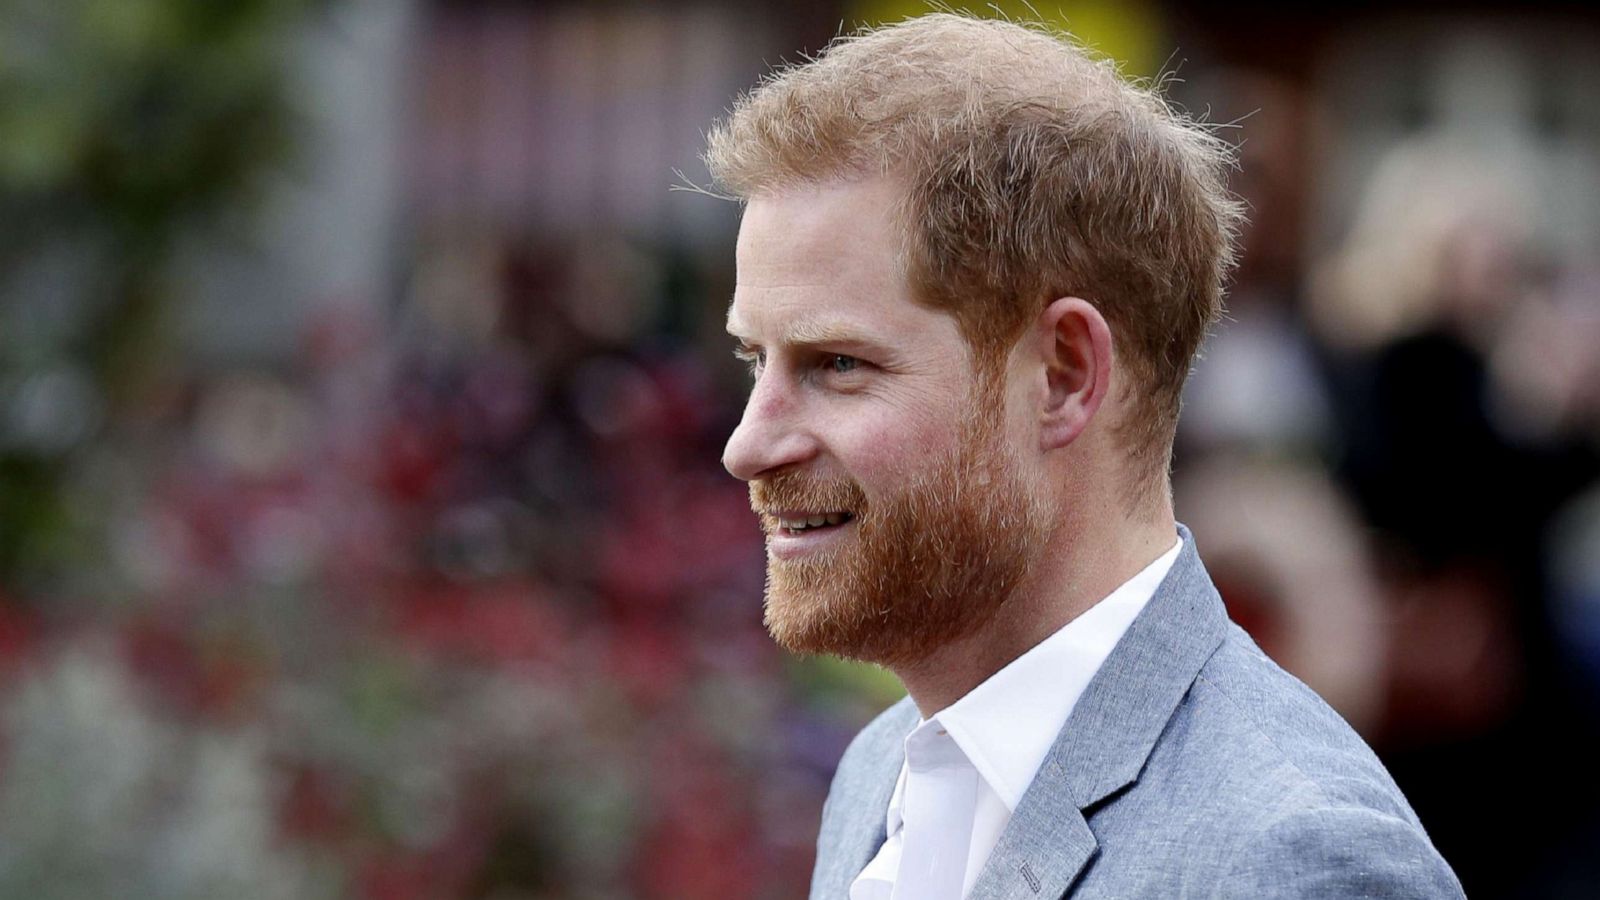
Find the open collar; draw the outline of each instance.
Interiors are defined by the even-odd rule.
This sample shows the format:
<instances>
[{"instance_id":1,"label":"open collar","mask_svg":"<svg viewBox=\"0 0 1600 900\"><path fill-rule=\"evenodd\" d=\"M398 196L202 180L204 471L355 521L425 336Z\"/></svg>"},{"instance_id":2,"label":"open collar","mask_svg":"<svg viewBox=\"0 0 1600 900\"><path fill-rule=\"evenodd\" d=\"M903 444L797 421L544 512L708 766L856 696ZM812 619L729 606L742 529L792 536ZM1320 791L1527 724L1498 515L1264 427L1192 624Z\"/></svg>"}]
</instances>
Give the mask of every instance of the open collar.
<instances>
[{"instance_id":1,"label":"open collar","mask_svg":"<svg viewBox=\"0 0 1600 900\"><path fill-rule=\"evenodd\" d=\"M992 791L1013 814L1084 691L1137 616L1150 600L1181 551L1182 541L1175 541L1173 547L1088 609L933 717L945 728Z\"/></svg>"},{"instance_id":2,"label":"open collar","mask_svg":"<svg viewBox=\"0 0 1600 900\"><path fill-rule=\"evenodd\" d=\"M1060 897L1099 848L1083 813L1137 779L1160 735L1199 672L1224 639L1228 622L1224 605L1201 562L1187 527L1177 526L1184 544L1170 572L1086 689L1020 803L967 900L1034 900L1038 897Z\"/></svg>"},{"instance_id":3,"label":"open collar","mask_svg":"<svg viewBox=\"0 0 1600 900\"><path fill-rule=\"evenodd\" d=\"M1228 616L1195 547L1188 528L1177 525L1183 545L1170 572L1085 689L1013 814L967 900L1035 900L1039 897L1061 897L1099 847L1082 813L1137 779L1158 738L1205 662L1223 642ZM861 736L860 763L835 789L838 804L818 862L810 897L849 897L850 883L885 842L885 815L904 758L904 740L920 719L909 697L893 706Z\"/></svg>"},{"instance_id":4,"label":"open collar","mask_svg":"<svg viewBox=\"0 0 1600 900\"><path fill-rule=\"evenodd\" d=\"M1191 532L1180 524L1177 529L1183 545L1169 573L1087 686L1024 793L968 900L1026 900L1061 896L1099 847L1082 813L1136 779L1162 731L1205 662L1222 643L1228 621L1225 608L1197 554ZM862 738L859 768L835 789L840 803L849 804L829 837L826 858L820 860L812 897L845 897L850 883L886 840L885 816L903 761L903 740L921 719L908 697L886 712Z\"/></svg>"}]
</instances>

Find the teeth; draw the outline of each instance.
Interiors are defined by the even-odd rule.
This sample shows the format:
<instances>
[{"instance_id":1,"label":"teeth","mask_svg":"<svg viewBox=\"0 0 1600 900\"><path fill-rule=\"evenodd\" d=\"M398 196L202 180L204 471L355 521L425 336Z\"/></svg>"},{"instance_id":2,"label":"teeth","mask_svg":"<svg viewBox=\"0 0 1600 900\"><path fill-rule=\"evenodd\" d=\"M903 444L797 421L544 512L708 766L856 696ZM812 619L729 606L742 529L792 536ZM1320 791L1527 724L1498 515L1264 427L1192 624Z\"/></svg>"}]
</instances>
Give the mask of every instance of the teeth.
<instances>
[{"instance_id":1,"label":"teeth","mask_svg":"<svg viewBox=\"0 0 1600 900\"><path fill-rule=\"evenodd\" d=\"M848 514L842 513L828 513L799 518L786 518L778 519L781 527L790 531L801 531L826 525L840 525L849 518Z\"/></svg>"}]
</instances>

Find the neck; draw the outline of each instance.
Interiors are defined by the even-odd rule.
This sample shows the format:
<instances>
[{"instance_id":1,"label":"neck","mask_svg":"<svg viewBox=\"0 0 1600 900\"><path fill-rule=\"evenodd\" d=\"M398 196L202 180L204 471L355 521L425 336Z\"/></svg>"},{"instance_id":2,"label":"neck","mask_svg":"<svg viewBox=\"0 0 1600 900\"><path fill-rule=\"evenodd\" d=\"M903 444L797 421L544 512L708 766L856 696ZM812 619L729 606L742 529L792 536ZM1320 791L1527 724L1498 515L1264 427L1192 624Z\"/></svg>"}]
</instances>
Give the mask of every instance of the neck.
<instances>
[{"instance_id":1,"label":"neck","mask_svg":"<svg viewBox=\"0 0 1600 900\"><path fill-rule=\"evenodd\" d=\"M996 618L976 633L939 647L915 662L894 669L925 719L950 706L985 680L1086 611L1171 548L1176 540L1176 527L1170 503L1163 500L1156 514L1109 527L1104 520L1092 524L1064 522L1051 537L1047 548Z\"/></svg>"}]
</instances>

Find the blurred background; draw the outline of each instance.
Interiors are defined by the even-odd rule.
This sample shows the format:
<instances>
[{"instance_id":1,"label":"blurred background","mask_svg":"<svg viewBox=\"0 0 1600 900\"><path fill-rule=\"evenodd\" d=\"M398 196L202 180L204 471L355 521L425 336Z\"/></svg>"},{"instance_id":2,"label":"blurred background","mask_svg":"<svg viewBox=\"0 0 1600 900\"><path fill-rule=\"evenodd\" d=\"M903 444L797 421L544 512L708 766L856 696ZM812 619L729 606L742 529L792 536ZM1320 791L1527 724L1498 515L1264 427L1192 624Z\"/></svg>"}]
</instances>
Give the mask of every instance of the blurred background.
<instances>
[{"instance_id":1,"label":"blurred background","mask_svg":"<svg viewBox=\"0 0 1600 900\"><path fill-rule=\"evenodd\" d=\"M743 489L717 463L747 388L720 324L731 290L737 207L671 186L706 179L697 157L705 129L773 64L818 51L840 29L925 11L921 3L543 3L365 0L0 0L0 898L791 898L805 895L821 803L843 745L900 690L882 671L779 654L760 625L763 550ZM1273 656L1323 694L1377 748L1473 898L1600 896L1600 21L1577 4L1060 2L1039 8L1139 77L1170 76L1170 96L1242 145L1235 187L1253 211L1229 308L1190 384L1178 457L1177 500L1234 615ZM1019 2L979 12L1030 15Z\"/></svg>"}]
</instances>

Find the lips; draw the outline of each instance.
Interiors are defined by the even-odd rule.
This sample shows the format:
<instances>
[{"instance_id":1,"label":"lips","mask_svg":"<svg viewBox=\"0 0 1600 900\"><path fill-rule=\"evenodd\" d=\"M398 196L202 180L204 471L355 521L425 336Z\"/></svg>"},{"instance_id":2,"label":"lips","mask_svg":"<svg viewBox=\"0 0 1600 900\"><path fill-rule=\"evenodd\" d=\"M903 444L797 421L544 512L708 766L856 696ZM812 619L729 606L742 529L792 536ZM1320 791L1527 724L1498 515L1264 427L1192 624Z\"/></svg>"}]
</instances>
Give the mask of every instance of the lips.
<instances>
[{"instance_id":1,"label":"lips","mask_svg":"<svg viewBox=\"0 0 1600 900\"><path fill-rule=\"evenodd\" d=\"M762 514L769 559L792 561L824 552L846 538L853 529L856 518L854 514L840 511L820 512L782 512Z\"/></svg>"},{"instance_id":2,"label":"lips","mask_svg":"<svg viewBox=\"0 0 1600 900\"><path fill-rule=\"evenodd\" d=\"M796 471L785 471L767 479L759 479L749 482L751 507L758 516L771 556L788 559L822 550L838 543L854 532L868 511L867 500L860 488L850 480L841 478L815 478Z\"/></svg>"}]
</instances>

